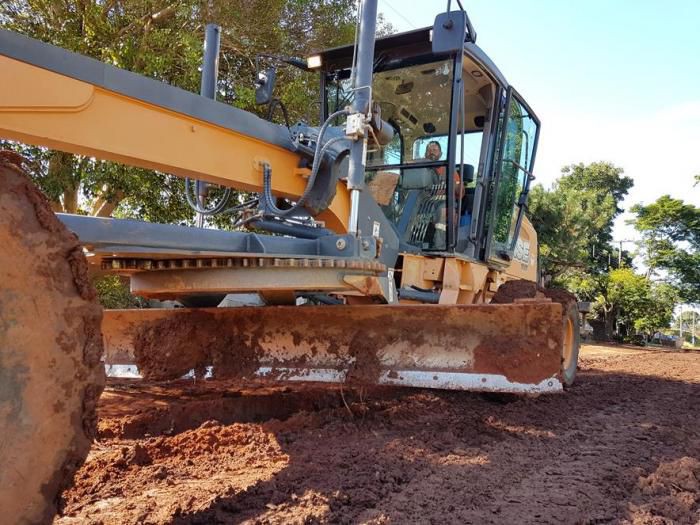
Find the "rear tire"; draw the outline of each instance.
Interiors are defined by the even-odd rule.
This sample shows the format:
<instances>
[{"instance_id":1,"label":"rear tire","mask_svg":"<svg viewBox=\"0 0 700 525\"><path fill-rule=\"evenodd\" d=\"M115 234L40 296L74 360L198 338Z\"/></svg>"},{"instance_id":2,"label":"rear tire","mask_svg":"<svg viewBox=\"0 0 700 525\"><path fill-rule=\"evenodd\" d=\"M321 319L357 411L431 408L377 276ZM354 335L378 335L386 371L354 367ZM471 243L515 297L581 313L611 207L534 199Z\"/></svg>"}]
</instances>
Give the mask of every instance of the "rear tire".
<instances>
[{"instance_id":1,"label":"rear tire","mask_svg":"<svg viewBox=\"0 0 700 525\"><path fill-rule=\"evenodd\" d=\"M54 215L47 200L17 166L20 159L9 152L0 152L0 430L0 505L3 523L50 523L56 511L61 491L71 483L73 475L86 458L95 432L95 406L104 384L104 367L101 362L102 342L100 328L102 313L87 275L87 264L77 239Z\"/></svg>"},{"instance_id":2,"label":"rear tire","mask_svg":"<svg viewBox=\"0 0 700 525\"><path fill-rule=\"evenodd\" d=\"M566 387L570 387L575 380L580 346L580 321L577 298L567 290L552 288L544 288L531 281L519 280L512 280L501 285L492 299L491 304L508 304L519 298L536 298L538 293L547 298L562 305L562 329L563 333L562 362L560 370L561 382Z\"/></svg>"},{"instance_id":3,"label":"rear tire","mask_svg":"<svg viewBox=\"0 0 700 525\"><path fill-rule=\"evenodd\" d=\"M562 304L563 312L563 326L564 342L562 356L562 365L561 369L562 381L565 387L570 387L573 383L576 375L579 351L580 347L580 336L579 315L577 303L570 301Z\"/></svg>"}]
</instances>

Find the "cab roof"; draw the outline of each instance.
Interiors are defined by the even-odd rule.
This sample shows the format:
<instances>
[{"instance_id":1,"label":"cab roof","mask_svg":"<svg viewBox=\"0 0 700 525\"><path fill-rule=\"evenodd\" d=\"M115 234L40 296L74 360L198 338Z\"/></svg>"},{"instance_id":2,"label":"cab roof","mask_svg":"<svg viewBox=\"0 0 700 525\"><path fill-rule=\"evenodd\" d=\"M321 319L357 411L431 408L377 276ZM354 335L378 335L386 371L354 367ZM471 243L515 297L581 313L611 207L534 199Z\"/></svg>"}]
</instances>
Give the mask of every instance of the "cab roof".
<instances>
[{"instance_id":1,"label":"cab roof","mask_svg":"<svg viewBox=\"0 0 700 525\"><path fill-rule=\"evenodd\" d=\"M435 58L443 58L448 55L434 55L432 51L432 27L423 28L381 37L375 41L375 68L390 69L392 63L415 60L431 56ZM352 44L332 48L316 53L321 56L322 63L321 70L327 72L349 68L352 64L354 46ZM504 76L484 51L474 43L464 42L465 54L480 64L503 88L507 88L509 85Z\"/></svg>"}]
</instances>

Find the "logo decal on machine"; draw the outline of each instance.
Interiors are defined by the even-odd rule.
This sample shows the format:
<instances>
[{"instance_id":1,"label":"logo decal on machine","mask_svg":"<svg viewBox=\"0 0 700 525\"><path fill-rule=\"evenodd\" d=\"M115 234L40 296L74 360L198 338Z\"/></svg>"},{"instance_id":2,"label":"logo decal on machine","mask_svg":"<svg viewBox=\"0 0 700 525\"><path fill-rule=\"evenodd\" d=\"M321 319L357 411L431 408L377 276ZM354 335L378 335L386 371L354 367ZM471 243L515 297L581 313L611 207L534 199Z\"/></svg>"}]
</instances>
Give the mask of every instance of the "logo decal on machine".
<instances>
[{"instance_id":1,"label":"logo decal on machine","mask_svg":"<svg viewBox=\"0 0 700 525\"><path fill-rule=\"evenodd\" d=\"M524 264L530 264L530 245L525 239L519 238L515 246L513 258Z\"/></svg>"}]
</instances>

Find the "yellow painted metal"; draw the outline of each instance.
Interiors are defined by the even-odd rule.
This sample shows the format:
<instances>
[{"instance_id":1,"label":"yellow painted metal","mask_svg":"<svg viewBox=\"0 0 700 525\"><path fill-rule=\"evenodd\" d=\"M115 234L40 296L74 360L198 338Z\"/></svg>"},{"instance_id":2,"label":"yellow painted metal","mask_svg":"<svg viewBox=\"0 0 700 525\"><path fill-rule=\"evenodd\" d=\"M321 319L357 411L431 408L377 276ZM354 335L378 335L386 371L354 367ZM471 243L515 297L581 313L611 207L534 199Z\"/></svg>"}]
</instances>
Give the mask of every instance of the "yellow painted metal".
<instances>
[{"instance_id":1,"label":"yellow painted metal","mask_svg":"<svg viewBox=\"0 0 700 525\"><path fill-rule=\"evenodd\" d=\"M490 276L503 274L491 270L484 264L456 257L434 257L412 254L404 254L401 272L401 288L435 289L440 290L439 303L443 305L470 304L477 304L486 302L494 294L488 293ZM415 301L401 301L409 304Z\"/></svg>"},{"instance_id":2,"label":"yellow painted metal","mask_svg":"<svg viewBox=\"0 0 700 525\"><path fill-rule=\"evenodd\" d=\"M260 268L243 267L239 268L202 268L186 270L144 271L132 273L130 277L131 293L142 297L162 299L173 299L183 295L212 293L259 292L268 292L279 291L341 293L347 290L356 290L367 282L362 290L365 295L382 295L382 291L371 272L354 271L353 273L335 268L312 268L308 269L275 267L264 267Z\"/></svg>"},{"instance_id":3,"label":"yellow painted metal","mask_svg":"<svg viewBox=\"0 0 700 525\"><path fill-rule=\"evenodd\" d=\"M571 365L572 360L575 359L576 348L575 341L575 330L579 328L574 325L573 320L567 316L564 321L565 330L563 336L563 354L562 358L563 360L562 367L567 370Z\"/></svg>"},{"instance_id":4,"label":"yellow painted metal","mask_svg":"<svg viewBox=\"0 0 700 525\"><path fill-rule=\"evenodd\" d=\"M401 271L401 288L415 288L439 291L439 303L445 305L488 303L501 284L509 280L520 279L535 282L537 278L537 234L530 221L524 217L513 259L508 267L496 269L490 268L484 263L457 257L446 257L409 254L403 254L403 261ZM408 305L416 301L403 300Z\"/></svg>"},{"instance_id":5,"label":"yellow painted metal","mask_svg":"<svg viewBox=\"0 0 700 525\"><path fill-rule=\"evenodd\" d=\"M508 279L522 279L534 282L537 280L537 233L529 219L524 217L522 223L517 244L513 258L510 265L505 269L505 273Z\"/></svg>"},{"instance_id":6,"label":"yellow painted metal","mask_svg":"<svg viewBox=\"0 0 700 525\"><path fill-rule=\"evenodd\" d=\"M225 185L248 191L262 191L261 162L267 162L273 169L273 193L290 198L300 197L307 183L298 171L299 156L290 151L203 121L134 99L28 64L0 56L0 76L7 81L0 83L0 137L69 152ZM329 209L318 217L329 228L337 232L345 232L349 215L349 199L346 187L339 182L336 196Z\"/></svg>"},{"instance_id":7,"label":"yellow painted metal","mask_svg":"<svg viewBox=\"0 0 700 525\"><path fill-rule=\"evenodd\" d=\"M440 296L440 304L472 304L485 302L484 288L486 287L487 276L489 272L486 266L482 264L455 258L445 259L445 268L442 292Z\"/></svg>"}]
</instances>

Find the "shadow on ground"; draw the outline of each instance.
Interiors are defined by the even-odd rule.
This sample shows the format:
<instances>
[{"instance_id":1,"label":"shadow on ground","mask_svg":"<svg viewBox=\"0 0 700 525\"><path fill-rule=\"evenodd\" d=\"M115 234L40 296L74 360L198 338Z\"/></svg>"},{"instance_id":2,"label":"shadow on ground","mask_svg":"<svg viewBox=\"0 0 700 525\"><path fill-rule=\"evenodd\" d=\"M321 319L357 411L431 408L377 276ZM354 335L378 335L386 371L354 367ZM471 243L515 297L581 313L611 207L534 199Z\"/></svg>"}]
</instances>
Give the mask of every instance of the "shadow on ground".
<instances>
[{"instance_id":1,"label":"shadow on ground","mask_svg":"<svg viewBox=\"0 0 700 525\"><path fill-rule=\"evenodd\" d=\"M697 481L700 477L700 384L700 361L695 357L658 355L644 365L633 355L609 365L629 372L602 370L595 360L584 362L576 386L563 395L523 398L422 390L383 391L360 402L357 391L344 391L345 403L334 390L335 401L296 413L283 421L271 420L259 426L226 455L245 450L251 455L248 469L225 468L215 473L222 481L206 501L187 501L187 484L174 488L171 494L163 494L163 480L153 483L158 488L161 508L171 505L166 522L181 523L365 523L613 523L665 519L675 523L695 523L700 519ZM229 421L208 422L193 431L191 439L212 441L211 451L217 451L217 442L230 434ZM215 419L203 406L200 419ZM136 514L127 514L123 522L136 522ZM157 457L146 468L157 468ZM177 479L178 473L170 470L169 477Z\"/></svg>"}]
</instances>

